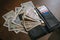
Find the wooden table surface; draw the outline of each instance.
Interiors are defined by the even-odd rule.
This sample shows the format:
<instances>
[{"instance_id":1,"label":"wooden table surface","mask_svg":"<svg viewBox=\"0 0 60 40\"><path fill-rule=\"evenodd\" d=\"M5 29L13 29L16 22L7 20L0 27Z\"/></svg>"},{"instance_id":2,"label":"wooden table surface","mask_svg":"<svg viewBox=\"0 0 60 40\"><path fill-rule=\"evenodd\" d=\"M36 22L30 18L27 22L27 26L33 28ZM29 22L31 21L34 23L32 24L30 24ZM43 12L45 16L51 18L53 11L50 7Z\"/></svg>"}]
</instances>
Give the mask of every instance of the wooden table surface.
<instances>
[{"instance_id":1,"label":"wooden table surface","mask_svg":"<svg viewBox=\"0 0 60 40\"><path fill-rule=\"evenodd\" d=\"M20 33L16 34L13 32L9 32L7 27L4 27L3 24L5 21L2 17L2 15L3 15L7 12L11 10L12 10L16 9L14 8L20 6L20 4L28 1L32 1L36 7L42 5L46 5L55 16L60 22L60 0L0 0L0 38L3 40L30 40L29 36L23 33ZM40 40L60 40L60 34L59 30L55 30L55 31L51 33L46 35L44 37L37 39Z\"/></svg>"}]
</instances>

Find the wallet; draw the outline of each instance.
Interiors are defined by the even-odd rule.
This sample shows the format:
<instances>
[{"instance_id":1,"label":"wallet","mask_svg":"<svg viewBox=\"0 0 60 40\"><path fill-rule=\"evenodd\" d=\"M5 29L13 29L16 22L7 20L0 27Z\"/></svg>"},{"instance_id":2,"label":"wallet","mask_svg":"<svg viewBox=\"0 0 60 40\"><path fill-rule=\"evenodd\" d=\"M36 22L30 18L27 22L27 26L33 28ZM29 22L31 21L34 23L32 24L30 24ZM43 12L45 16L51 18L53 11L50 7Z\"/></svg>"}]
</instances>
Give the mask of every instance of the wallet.
<instances>
[{"instance_id":1,"label":"wallet","mask_svg":"<svg viewBox=\"0 0 60 40\"><path fill-rule=\"evenodd\" d=\"M40 7L40 9L36 8L35 9L39 17L44 21L45 25L46 26L43 26L39 25L28 31L28 33L32 40L37 40L37 38L39 38L47 34L60 27L60 23L52 13L47 7L43 5L43 6ZM41 7L42 7L42 8L41 9ZM45 7L45 8L44 9L44 7Z\"/></svg>"}]
</instances>

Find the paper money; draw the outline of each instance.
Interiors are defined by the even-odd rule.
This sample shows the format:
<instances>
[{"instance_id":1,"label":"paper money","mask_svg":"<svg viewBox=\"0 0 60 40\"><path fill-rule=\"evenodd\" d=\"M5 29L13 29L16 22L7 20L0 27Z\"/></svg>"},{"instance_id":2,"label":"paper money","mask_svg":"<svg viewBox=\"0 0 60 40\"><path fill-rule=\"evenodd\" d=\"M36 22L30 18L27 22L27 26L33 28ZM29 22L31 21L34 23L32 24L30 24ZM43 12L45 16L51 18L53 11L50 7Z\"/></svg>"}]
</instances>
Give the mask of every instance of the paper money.
<instances>
[{"instance_id":1,"label":"paper money","mask_svg":"<svg viewBox=\"0 0 60 40\"><path fill-rule=\"evenodd\" d=\"M20 27L17 28L20 30L14 30L15 33L17 33L21 32L27 34L28 34L28 31L27 33L23 27L18 28Z\"/></svg>"},{"instance_id":2,"label":"paper money","mask_svg":"<svg viewBox=\"0 0 60 40\"><path fill-rule=\"evenodd\" d=\"M22 26L16 25L10 21L12 21L13 20L8 20L9 24L10 24L8 28L10 30L8 31L18 30L22 28Z\"/></svg>"},{"instance_id":3,"label":"paper money","mask_svg":"<svg viewBox=\"0 0 60 40\"><path fill-rule=\"evenodd\" d=\"M32 29L38 25L42 25L42 23L44 27L44 22L38 15L34 8L35 8L35 7L32 2L33 1L29 1L29 2L22 3L21 6L22 7L15 7L15 11L13 10L12 10L8 12L2 16L5 20L5 23L2 25L8 27L9 32L10 31L14 31L17 35L17 33L22 32L26 34L28 34L27 30L28 31ZM42 10L41 9L41 11L42 11Z\"/></svg>"},{"instance_id":4,"label":"paper money","mask_svg":"<svg viewBox=\"0 0 60 40\"><path fill-rule=\"evenodd\" d=\"M3 25L3 26L8 27L9 27L9 24L6 20Z\"/></svg>"},{"instance_id":5,"label":"paper money","mask_svg":"<svg viewBox=\"0 0 60 40\"><path fill-rule=\"evenodd\" d=\"M21 30L15 30L13 31L17 34L20 32L27 34L29 34L23 29Z\"/></svg>"},{"instance_id":6,"label":"paper money","mask_svg":"<svg viewBox=\"0 0 60 40\"><path fill-rule=\"evenodd\" d=\"M22 3L21 6L25 9L23 10L27 10L31 8L35 8L35 7L32 2L33 1L29 1L29 2Z\"/></svg>"},{"instance_id":7,"label":"paper money","mask_svg":"<svg viewBox=\"0 0 60 40\"><path fill-rule=\"evenodd\" d=\"M12 10L2 16L5 20L7 20L11 17L14 17L15 16L15 12Z\"/></svg>"},{"instance_id":8,"label":"paper money","mask_svg":"<svg viewBox=\"0 0 60 40\"><path fill-rule=\"evenodd\" d=\"M26 19L32 21L37 21L27 16L24 16L24 21Z\"/></svg>"},{"instance_id":9,"label":"paper money","mask_svg":"<svg viewBox=\"0 0 60 40\"><path fill-rule=\"evenodd\" d=\"M21 25L22 19L23 14L19 14L19 16L18 14L16 18L12 20L13 23L17 25Z\"/></svg>"},{"instance_id":10,"label":"paper money","mask_svg":"<svg viewBox=\"0 0 60 40\"><path fill-rule=\"evenodd\" d=\"M12 19L11 17L8 21L9 25L10 24L8 28L9 31L14 31L16 33L22 32L27 34L27 32L25 32L23 27L20 23L20 25L17 25L11 22L12 20Z\"/></svg>"},{"instance_id":11,"label":"paper money","mask_svg":"<svg viewBox=\"0 0 60 40\"><path fill-rule=\"evenodd\" d=\"M14 30L14 31L17 35L20 31L21 30Z\"/></svg>"},{"instance_id":12,"label":"paper money","mask_svg":"<svg viewBox=\"0 0 60 40\"><path fill-rule=\"evenodd\" d=\"M21 13L22 7L15 7L15 13L18 14L19 14L20 11Z\"/></svg>"},{"instance_id":13,"label":"paper money","mask_svg":"<svg viewBox=\"0 0 60 40\"><path fill-rule=\"evenodd\" d=\"M30 0L29 2L23 3L20 5L22 6L24 11L25 11L25 15L28 16L33 19L39 21L40 19L37 13L34 9L35 8L32 2Z\"/></svg>"},{"instance_id":14,"label":"paper money","mask_svg":"<svg viewBox=\"0 0 60 40\"><path fill-rule=\"evenodd\" d=\"M27 14L24 15L26 15L33 19L37 21L40 21L41 20L37 14L37 11L36 13L34 9L29 9L31 10L27 10L29 11L25 13Z\"/></svg>"},{"instance_id":15,"label":"paper money","mask_svg":"<svg viewBox=\"0 0 60 40\"><path fill-rule=\"evenodd\" d=\"M41 22L34 22L28 21L24 21L24 25L27 31L28 31L37 26L37 25L41 25Z\"/></svg>"}]
</instances>

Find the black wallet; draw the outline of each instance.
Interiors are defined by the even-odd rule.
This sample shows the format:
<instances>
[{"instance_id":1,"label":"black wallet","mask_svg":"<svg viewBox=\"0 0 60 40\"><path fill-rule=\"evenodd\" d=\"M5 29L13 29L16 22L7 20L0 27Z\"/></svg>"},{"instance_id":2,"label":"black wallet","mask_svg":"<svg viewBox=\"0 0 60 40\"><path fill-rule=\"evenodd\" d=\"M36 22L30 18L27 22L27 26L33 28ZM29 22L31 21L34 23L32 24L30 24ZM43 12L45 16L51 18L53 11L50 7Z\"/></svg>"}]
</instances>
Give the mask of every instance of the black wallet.
<instances>
[{"instance_id":1,"label":"black wallet","mask_svg":"<svg viewBox=\"0 0 60 40\"><path fill-rule=\"evenodd\" d=\"M46 7L48 11L42 12L42 14L40 10L39 12L39 9L36 8L36 10L40 18L43 18L41 19L45 22L46 26L46 29L47 27L48 31L53 31L54 29L59 27L60 25L60 23L52 13L49 9L45 6Z\"/></svg>"},{"instance_id":2,"label":"black wallet","mask_svg":"<svg viewBox=\"0 0 60 40\"><path fill-rule=\"evenodd\" d=\"M60 23L59 22L56 18L50 11L51 10L49 10L45 12L40 13L42 12L38 10L40 9L35 8L36 11L39 17L45 22L45 26L43 26L39 25L29 31L28 32L28 33L32 40L36 40L36 39L45 35L51 32L59 27L60 27ZM48 9L48 8L47 7L47 9Z\"/></svg>"},{"instance_id":3,"label":"black wallet","mask_svg":"<svg viewBox=\"0 0 60 40\"><path fill-rule=\"evenodd\" d=\"M36 39L45 35L48 33L46 29L45 30L44 26L39 25L35 27L29 31L28 32L28 33L32 40L36 40Z\"/></svg>"}]
</instances>

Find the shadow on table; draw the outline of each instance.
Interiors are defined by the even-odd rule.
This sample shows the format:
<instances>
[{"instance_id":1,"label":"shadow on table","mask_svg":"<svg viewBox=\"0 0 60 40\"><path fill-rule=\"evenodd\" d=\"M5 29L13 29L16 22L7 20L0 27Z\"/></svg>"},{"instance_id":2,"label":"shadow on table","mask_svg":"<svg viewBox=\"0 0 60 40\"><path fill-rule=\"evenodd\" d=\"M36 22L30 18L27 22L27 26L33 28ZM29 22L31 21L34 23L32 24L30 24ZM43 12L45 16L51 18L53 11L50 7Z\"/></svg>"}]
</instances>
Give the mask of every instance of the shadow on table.
<instances>
[{"instance_id":1,"label":"shadow on table","mask_svg":"<svg viewBox=\"0 0 60 40\"><path fill-rule=\"evenodd\" d=\"M48 40L60 40L60 28L58 28L58 29L54 31L51 35Z\"/></svg>"}]
</instances>

